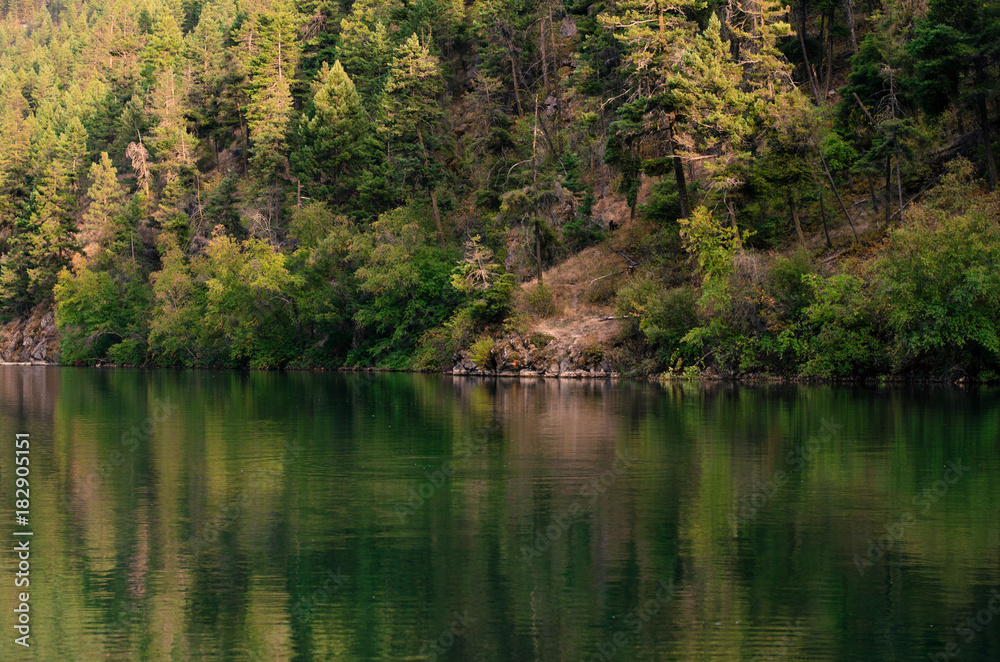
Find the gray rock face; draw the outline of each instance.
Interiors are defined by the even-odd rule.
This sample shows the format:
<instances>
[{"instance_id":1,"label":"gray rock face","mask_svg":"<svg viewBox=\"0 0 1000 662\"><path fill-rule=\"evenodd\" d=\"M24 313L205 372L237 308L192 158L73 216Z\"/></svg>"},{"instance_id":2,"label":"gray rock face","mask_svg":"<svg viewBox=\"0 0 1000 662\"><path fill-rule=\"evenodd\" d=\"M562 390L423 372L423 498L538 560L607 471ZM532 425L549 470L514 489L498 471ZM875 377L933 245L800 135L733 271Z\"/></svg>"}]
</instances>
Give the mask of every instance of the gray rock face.
<instances>
[{"instance_id":1,"label":"gray rock face","mask_svg":"<svg viewBox=\"0 0 1000 662\"><path fill-rule=\"evenodd\" d=\"M29 316L12 320L0 328L0 361L18 363L59 362L59 337L55 322L53 308L49 305L36 307Z\"/></svg>"},{"instance_id":2,"label":"gray rock face","mask_svg":"<svg viewBox=\"0 0 1000 662\"><path fill-rule=\"evenodd\" d=\"M456 375L494 375L516 377L602 378L616 378L611 362L601 356L602 352L584 351L578 343L566 344L553 340L537 346L528 338L516 334L497 340L493 356L495 363L486 369L477 366L471 359L467 351L457 353L452 367L444 372Z\"/></svg>"}]
</instances>

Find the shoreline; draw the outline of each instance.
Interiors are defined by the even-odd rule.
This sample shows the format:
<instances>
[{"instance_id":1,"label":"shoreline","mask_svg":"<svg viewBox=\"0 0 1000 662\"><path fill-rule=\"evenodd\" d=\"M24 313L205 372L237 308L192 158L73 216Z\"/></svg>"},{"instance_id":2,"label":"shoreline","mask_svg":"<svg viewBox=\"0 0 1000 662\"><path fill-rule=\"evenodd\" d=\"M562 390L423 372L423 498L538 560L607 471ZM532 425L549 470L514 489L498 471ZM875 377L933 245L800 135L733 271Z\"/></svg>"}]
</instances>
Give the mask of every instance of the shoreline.
<instances>
[{"instance_id":1,"label":"shoreline","mask_svg":"<svg viewBox=\"0 0 1000 662\"><path fill-rule=\"evenodd\" d=\"M616 372L602 372L583 370L576 370L559 373L541 373L534 371L508 372L493 372L474 370L433 371L338 367L334 368L312 367L253 368L241 367L193 367L125 365L116 364L80 365L63 364L55 362L16 362L0 361L0 367L57 367L102 369L111 368L185 370L240 371L251 372L329 372L395 374L424 374L448 377L470 377L486 379L543 379L624 381L653 383L663 386L681 384L725 384L746 386L769 385L894 386L932 385L959 388L996 386L996 382L981 382L964 378L950 380L945 378L884 376L830 379L826 378L790 376L741 376L725 377L717 376L649 375L626 375Z\"/></svg>"}]
</instances>

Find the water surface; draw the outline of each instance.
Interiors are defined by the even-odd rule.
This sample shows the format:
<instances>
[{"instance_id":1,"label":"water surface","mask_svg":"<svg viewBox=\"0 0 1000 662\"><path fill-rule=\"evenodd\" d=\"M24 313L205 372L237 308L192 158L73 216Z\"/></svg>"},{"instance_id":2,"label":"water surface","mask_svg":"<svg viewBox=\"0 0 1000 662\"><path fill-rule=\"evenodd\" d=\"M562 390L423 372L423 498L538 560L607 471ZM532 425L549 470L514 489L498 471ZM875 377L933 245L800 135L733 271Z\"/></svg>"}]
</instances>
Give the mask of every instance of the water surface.
<instances>
[{"instance_id":1,"label":"water surface","mask_svg":"<svg viewBox=\"0 0 1000 662\"><path fill-rule=\"evenodd\" d=\"M14 541L14 434L31 434L31 649L14 645L15 556L0 555L1 660L1000 660L1000 547L1000 392L988 390L699 385L660 386L625 382L460 379L437 376L8 367L0 368L0 498L4 540Z\"/></svg>"}]
</instances>

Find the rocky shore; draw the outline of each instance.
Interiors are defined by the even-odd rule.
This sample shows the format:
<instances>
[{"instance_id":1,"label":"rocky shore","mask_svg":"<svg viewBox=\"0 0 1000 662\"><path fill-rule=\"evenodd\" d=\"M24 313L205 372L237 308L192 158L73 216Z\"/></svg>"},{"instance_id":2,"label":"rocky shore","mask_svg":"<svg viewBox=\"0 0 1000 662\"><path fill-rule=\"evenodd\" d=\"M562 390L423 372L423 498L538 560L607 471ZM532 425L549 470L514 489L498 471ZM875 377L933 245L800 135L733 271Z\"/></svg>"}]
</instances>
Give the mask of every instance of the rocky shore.
<instances>
[{"instance_id":1,"label":"rocky shore","mask_svg":"<svg viewBox=\"0 0 1000 662\"><path fill-rule=\"evenodd\" d=\"M59 338L54 316L54 309L50 305L35 308L29 316L11 320L0 329L0 363L46 364L59 362Z\"/></svg>"}]
</instances>

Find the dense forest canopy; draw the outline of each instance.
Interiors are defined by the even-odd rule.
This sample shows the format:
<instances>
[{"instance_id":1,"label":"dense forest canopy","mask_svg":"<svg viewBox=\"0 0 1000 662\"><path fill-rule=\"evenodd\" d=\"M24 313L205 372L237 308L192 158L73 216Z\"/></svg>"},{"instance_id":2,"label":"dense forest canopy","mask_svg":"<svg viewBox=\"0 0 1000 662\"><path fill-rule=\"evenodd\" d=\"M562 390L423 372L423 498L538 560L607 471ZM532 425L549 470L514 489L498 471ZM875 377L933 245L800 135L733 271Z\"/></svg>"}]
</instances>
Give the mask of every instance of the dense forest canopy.
<instances>
[{"instance_id":1,"label":"dense forest canopy","mask_svg":"<svg viewBox=\"0 0 1000 662\"><path fill-rule=\"evenodd\" d=\"M843 377L906 374L994 380L1000 369L1000 259L994 144L1000 85L1000 2L963 0L802 0L791 6L771 0L624 0L589 3L572 0L356 0L4 1L0 37L0 313L7 320L55 304L65 362L213 366L370 366L439 369L469 347L480 365L490 365L491 338L528 332L530 317L552 309L542 272L594 245L628 260L627 275L592 286L584 295L617 310L623 329L605 357L621 372L758 373Z\"/></svg>"}]
</instances>

